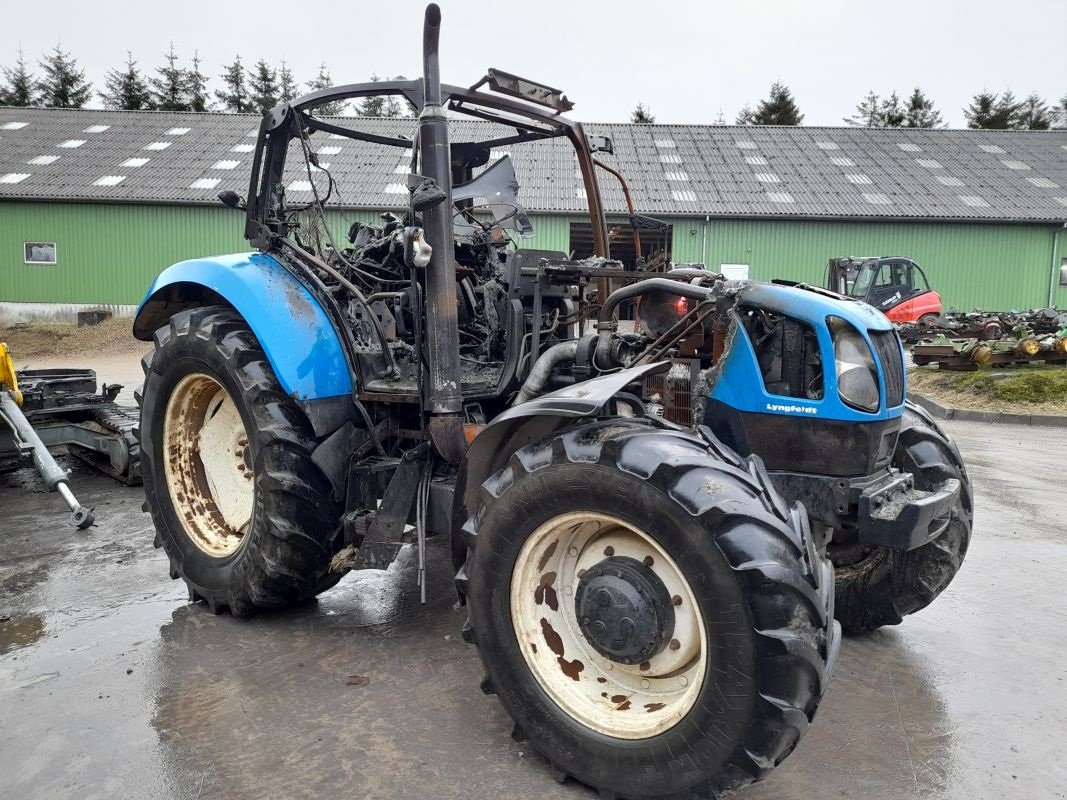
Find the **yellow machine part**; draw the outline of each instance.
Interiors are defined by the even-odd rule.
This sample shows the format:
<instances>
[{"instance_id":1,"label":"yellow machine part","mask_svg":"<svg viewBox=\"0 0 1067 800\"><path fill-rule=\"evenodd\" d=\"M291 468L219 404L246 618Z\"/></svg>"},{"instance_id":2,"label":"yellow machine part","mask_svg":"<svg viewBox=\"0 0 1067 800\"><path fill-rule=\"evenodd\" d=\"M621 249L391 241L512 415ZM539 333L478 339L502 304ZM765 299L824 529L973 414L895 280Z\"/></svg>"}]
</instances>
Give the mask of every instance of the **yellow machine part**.
<instances>
[{"instance_id":1,"label":"yellow machine part","mask_svg":"<svg viewBox=\"0 0 1067 800\"><path fill-rule=\"evenodd\" d=\"M23 397L18 387L18 383L13 361L8 347L6 343L0 343L0 391L6 391L10 393L12 397L20 407L23 402Z\"/></svg>"}]
</instances>

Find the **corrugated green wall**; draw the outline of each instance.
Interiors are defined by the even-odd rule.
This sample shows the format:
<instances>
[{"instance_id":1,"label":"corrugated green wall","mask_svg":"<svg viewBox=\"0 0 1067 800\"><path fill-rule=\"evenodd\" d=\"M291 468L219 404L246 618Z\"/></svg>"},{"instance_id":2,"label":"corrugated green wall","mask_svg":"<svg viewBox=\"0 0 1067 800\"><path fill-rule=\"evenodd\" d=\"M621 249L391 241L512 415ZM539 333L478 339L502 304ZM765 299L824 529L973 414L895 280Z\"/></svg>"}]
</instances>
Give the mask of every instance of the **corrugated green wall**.
<instances>
[{"instance_id":1,"label":"corrugated green wall","mask_svg":"<svg viewBox=\"0 0 1067 800\"><path fill-rule=\"evenodd\" d=\"M139 302L153 279L162 269L178 260L204 255L239 251L248 247L242 236L243 215L228 209L134 205L90 205L0 202L0 301L131 304ZM51 241L57 244L57 264L49 267L23 264L23 241Z\"/></svg>"},{"instance_id":2,"label":"corrugated green wall","mask_svg":"<svg viewBox=\"0 0 1067 800\"><path fill-rule=\"evenodd\" d=\"M163 206L4 202L0 204L0 301L127 304L139 302L154 277L169 264L187 258L247 250L241 213L223 208ZM1036 226L711 220L707 225L706 262L713 270L723 263L748 263L754 279L780 277L821 283L827 259L837 255L908 255L923 265L948 307L1001 309L1042 306L1046 303L1052 262L1053 228ZM578 217L532 215L536 237L518 242L522 247L569 251L571 221L586 221ZM673 219L673 254L676 261L700 261L706 225L704 219ZM56 241L58 254L57 266L23 265L24 241ZM348 212L334 216L338 236L352 220L376 222L378 214L371 212ZM1056 304L1067 308L1067 287L1056 290ZM1059 258L1067 257L1066 234L1059 245Z\"/></svg>"},{"instance_id":3,"label":"corrugated green wall","mask_svg":"<svg viewBox=\"0 0 1067 800\"><path fill-rule=\"evenodd\" d=\"M1044 226L893 223L866 223L712 219L707 224L706 264L713 270L723 263L748 263L752 279L784 278L822 284L828 259L834 256L901 255L911 257L924 267L933 288L941 294L946 308L969 310L975 307L999 310L1045 306L1052 266L1053 228ZM674 220L673 253L675 261L700 261L704 219ZM1062 307L1067 306L1067 288L1057 290L1055 301ZM1067 257L1067 236L1061 237L1060 254Z\"/></svg>"}]
</instances>

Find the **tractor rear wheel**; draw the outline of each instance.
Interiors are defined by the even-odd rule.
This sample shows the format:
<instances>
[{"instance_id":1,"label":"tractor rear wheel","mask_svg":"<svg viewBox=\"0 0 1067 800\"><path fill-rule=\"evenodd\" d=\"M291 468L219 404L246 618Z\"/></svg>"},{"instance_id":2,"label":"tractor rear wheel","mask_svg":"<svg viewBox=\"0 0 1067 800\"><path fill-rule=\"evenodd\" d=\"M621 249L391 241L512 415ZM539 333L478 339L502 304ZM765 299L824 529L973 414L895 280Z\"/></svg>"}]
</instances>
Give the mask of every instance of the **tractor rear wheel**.
<instances>
[{"instance_id":1,"label":"tractor rear wheel","mask_svg":"<svg viewBox=\"0 0 1067 800\"><path fill-rule=\"evenodd\" d=\"M258 608L280 608L305 600L333 585L341 575L329 571L340 514L328 480L310 458L316 441L306 416L280 386L257 340L238 313L224 307L205 307L180 312L154 334L155 351L144 359L145 382L138 399L141 405L140 435L146 503L156 528L155 546L165 549L171 564L171 577L185 579L192 600L204 600L212 611L246 615Z\"/></svg>"},{"instance_id":2,"label":"tractor rear wheel","mask_svg":"<svg viewBox=\"0 0 1067 800\"><path fill-rule=\"evenodd\" d=\"M924 410L909 402L904 410L902 427L893 459L893 466L913 474L916 488L927 491L938 490L948 479L958 479L961 484L960 498L943 532L936 539L914 550L904 551L874 546L857 551L855 544L831 545L830 552L835 564L836 586L836 616L846 634L867 633L883 626L899 624L905 616L925 608L948 586L962 565L970 539L973 516L973 495L966 469L956 446ZM843 558L838 555L846 553L851 557Z\"/></svg>"},{"instance_id":3,"label":"tractor rear wheel","mask_svg":"<svg viewBox=\"0 0 1067 800\"><path fill-rule=\"evenodd\" d=\"M814 547L803 509L783 506L758 459L745 459L688 433L611 420L580 426L519 450L482 488L480 507L462 530L468 556L456 579L470 609L470 637L477 645L488 674L483 688L494 692L560 781L571 776L599 790L601 797L669 797L713 794L763 778L794 749L813 717L828 682L837 647L837 628L833 620L832 566Z\"/></svg>"}]
</instances>

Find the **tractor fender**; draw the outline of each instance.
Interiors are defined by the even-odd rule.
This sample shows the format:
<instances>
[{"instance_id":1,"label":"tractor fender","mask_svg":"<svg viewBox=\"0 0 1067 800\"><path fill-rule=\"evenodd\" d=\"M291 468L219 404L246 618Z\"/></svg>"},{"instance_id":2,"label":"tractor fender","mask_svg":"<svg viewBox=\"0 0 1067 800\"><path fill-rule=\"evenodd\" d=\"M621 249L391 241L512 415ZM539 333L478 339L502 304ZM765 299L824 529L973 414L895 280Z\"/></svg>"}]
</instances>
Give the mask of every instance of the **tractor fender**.
<instances>
[{"instance_id":1,"label":"tractor fender","mask_svg":"<svg viewBox=\"0 0 1067 800\"><path fill-rule=\"evenodd\" d=\"M670 362L661 362L622 370L578 383L520 404L498 415L468 446L460 463L457 475L451 517L453 560L462 565L466 552L458 532L476 507L480 486L493 474L505 466L513 453L524 446L539 441L582 418L593 418L601 415L605 405L627 385L648 375L669 369Z\"/></svg>"},{"instance_id":2,"label":"tractor fender","mask_svg":"<svg viewBox=\"0 0 1067 800\"><path fill-rule=\"evenodd\" d=\"M136 338L146 341L177 312L194 307L224 303L235 309L246 321L261 345L284 391L300 402L352 395L352 380L341 343L322 307L310 291L273 256L256 252L187 260L168 267L155 280L135 314L133 332Z\"/></svg>"}]
</instances>

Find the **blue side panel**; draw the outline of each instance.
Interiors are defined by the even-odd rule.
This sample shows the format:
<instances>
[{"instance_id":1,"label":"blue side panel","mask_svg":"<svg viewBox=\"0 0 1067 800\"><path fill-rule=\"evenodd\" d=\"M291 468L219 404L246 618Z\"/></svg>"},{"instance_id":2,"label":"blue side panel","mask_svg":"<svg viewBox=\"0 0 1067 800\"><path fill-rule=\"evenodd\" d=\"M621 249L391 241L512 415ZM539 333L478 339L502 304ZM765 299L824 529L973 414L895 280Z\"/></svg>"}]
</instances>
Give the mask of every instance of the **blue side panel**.
<instances>
[{"instance_id":1,"label":"blue side panel","mask_svg":"<svg viewBox=\"0 0 1067 800\"><path fill-rule=\"evenodd\" d=\"M338 337L319 303L275 258L263 253L245 253L182 261L164 270L152 285L138 310L138 314L156 293L172 284L191 283L207 287L225 298L245 319L262 346L284 391L302 401L352 394L352 382Z\"/></svg>"},{"instance_id":2,"label":"blue side panel","mask_svg":"<svg viewBox=\"0 0 1067 800\"><path fill-rule=\"evenodd\" d=\"M745 331L739 326L734 343L722 365L722 370L708 396L740 411L855 422L872 422L900 417L904 406L886 407L884 389L884 366L876 359L883 400L878 411L873 413L858 411L842 402L838 393L833 344L826 320L828 316L840 317L854 326L875 353L867 331L893 330L893 325L883 314L870 306L847 298L839 299L822 292L771 284L754 284L744 292L741 304L763 308L805 322L813 328L817 337L824 370L824 397L819 400L772 395L766 392L754 349Z\"/></svg>"}]
</instances>

